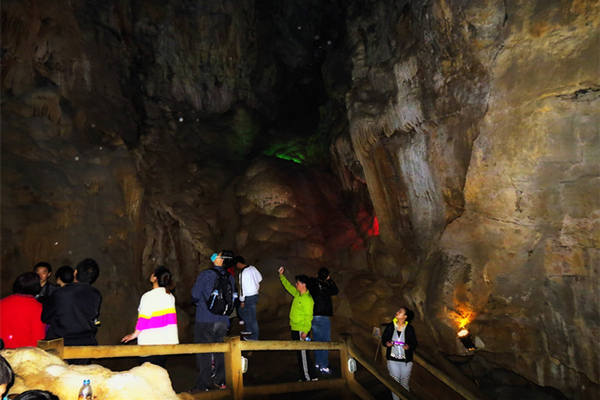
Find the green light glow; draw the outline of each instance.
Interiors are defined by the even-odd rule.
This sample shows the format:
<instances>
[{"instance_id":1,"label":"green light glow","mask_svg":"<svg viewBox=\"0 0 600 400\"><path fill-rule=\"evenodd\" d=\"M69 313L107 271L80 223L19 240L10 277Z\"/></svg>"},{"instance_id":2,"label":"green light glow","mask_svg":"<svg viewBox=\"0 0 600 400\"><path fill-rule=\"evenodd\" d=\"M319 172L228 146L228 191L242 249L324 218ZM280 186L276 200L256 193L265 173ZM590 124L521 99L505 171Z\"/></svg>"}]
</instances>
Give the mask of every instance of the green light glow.
<instances>
[{"instance_id":1,"label":"green light glow","mask_svg":"<svg viewBox=\"0 0 600 400\"><path fill-rule=\"evenodd\" d=\"M264 151L264 155L272 156L299 164L303 164L306 160L305 149L306 145L303 143L298 143L298 140L290 143L282 143L274 144L269 148Z\"/></svg>"},{"instance_id":2,"label":"green light glow","mask_svg":"<svg viewBox=\"0 0 600 400\"><path fill-rule=\"evenodd\" d=\"M286 160L296 162L294 163L302 164L303 161L298 158L293 157L286 154L275 154L275 157Z\"/></svg>"}]
</instances>

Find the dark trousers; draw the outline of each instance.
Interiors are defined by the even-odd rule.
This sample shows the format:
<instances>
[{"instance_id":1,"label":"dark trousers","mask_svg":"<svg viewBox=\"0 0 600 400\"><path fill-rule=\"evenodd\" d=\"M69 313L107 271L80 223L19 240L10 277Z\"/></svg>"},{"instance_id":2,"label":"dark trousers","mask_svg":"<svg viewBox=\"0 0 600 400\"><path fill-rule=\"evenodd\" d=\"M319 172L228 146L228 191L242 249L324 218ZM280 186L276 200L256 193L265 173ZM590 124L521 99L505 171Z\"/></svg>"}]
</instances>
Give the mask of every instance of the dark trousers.
<instances>
[{"instance_id":1,"label":"dark trousers","mask_svg":"<svg viewBox=\"0 0 600 400\"><path fill-rule=\"evenodd\" d=\"M198 370L198 376L194 388L196 390L213 389L215 384L225 384L224 353L201 353L196 355L196 362ZM204 343L223 342L228 330L228 324L225 320L220 322L210 323L196 322L194 329L194 339L195 343ZM215 375L214 382L211 378L212 372L212 362L214 356Z\"/></svg>"},{"instance_id":2,"label":"dark trousers","mask_svg":"<svg viewBox=\"0 0 600 400\"><path fill-rule=\"evenodd\" d=\"M97 341L94 334L89 336L79 337L72 338L74 337L64 337L64 346L97 346ZM87 365L91 364L92 359L66 359L65 361L70 364L77 365Z\"/></svg>"},{"instance_id":3,"label":"dark trousers","mask_svg":"<svg viewBox=\"0 0 600 400\"><path fill-rule=\"evenodd\" d=\"M239 306L238 313L240 317L245 323L245 330L252 332L246 339L253 340L259 340L259 328L256 313L257 303L260 295L255 295L253 296L246 296L245 298L244 307Z\"/></svg>"},{"instance_id":4,"label":"dark trousers","mask_svg":"<svg viewBox=\"0 0 600 400\"><path fill-rule=\"evenodd\" d=\"M309 351L305 350L297 351L297 356L299 368L299 379L305 381L309 381L312 379L317 377L317 373L310 357ZM300 332L292 330L291 332L291 336L293 340L300 340Z\"/></svg>"}]
</instances>

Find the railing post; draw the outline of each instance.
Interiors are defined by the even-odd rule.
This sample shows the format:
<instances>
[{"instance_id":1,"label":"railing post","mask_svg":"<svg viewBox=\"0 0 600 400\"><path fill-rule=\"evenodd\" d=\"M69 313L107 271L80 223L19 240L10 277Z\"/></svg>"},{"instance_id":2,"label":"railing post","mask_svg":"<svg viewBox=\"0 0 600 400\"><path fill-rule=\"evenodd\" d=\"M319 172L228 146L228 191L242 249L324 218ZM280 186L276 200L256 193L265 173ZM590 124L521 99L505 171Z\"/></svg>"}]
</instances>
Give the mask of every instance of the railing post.
<instances>
[{"instance_id":1,"label":"railing post","mask_svg":"<svg viewBox=\"0 0 600 400\"><path fill-rule=\"evenodd\" d=\"M348 366L348 360L350 359L349 344L351 343L351 339L350 335L343 335L343 345L340 351L340 357L342 376L348 386L351 387L356 383L354 373L349 371Z\"/></svg>"},{"instance_id":2,"label":"railing post","mask_svg":"<svg viewBox=\"0 0 600 400\"><path fill-rule=\"evenodd\" d=\"M37 347L48 352L53 354L63 359L64 349L64 338L58 338L51 340L38 340Z\"/></svg>"},{"instance_id":3,"label":"railing post","mask_svg":"<svg viewBox=\"0 0 600 400\"><path fill-rule=\"evenodd\" d=\"M229 350L225 353L226 383L227 387L231 389L233 400L243 400L243 377L241 365L241 357L240 336L235 336L226 338L226 343L229 343Z\"/></svg>"},{"instance_id":4,"label":"railing post","mask_svg":"<svg viewBox=\"0 0 600 400\"><path fill-rule=\"evenodd\" d=\"M375 400L373 396L359 383L356 381L354 373L348 369L348 361L352 356L350 350L352 346L351 339L351 335L345 334L347 335L342 335L344 343L340 352L340 358L342 365L341 364L342 375L346 382L348 388L357 395L363 400Z\"/></svg>"}]
</instances>

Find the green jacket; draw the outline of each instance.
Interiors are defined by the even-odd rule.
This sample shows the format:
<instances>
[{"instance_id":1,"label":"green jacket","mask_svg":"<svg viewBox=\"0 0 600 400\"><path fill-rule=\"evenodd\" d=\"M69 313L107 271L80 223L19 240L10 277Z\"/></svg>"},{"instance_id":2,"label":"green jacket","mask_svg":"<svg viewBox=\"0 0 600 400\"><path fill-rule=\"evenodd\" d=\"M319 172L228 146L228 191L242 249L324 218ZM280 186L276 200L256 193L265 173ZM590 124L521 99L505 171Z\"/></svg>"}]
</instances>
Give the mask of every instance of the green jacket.
<instances>
[{"instance_id":1,"label":"green jacket","mask_svg":"<svg viewBox=\"0 0 600 400\"><path fill-rule=\"evenodd\" d=\"M305 294L301 294L287 279L283 274L280 274L280 280L286 290L294 297L289 314L291 330L308 333L311 329L313 316L313 311L314 301L308 289Z\"/></svg>"}]
</instances>

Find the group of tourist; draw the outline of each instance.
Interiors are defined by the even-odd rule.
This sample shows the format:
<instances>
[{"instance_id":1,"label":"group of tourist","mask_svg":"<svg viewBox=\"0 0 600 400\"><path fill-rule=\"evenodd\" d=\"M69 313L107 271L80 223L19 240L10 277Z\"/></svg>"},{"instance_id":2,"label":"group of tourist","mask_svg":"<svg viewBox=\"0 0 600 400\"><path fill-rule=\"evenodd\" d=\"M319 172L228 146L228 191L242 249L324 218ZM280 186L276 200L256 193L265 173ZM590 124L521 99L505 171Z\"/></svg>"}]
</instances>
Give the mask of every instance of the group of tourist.
<instances>
[{"instance_id":1,"label":"group of tourist","mask_svg":"<svg viewBox=\"0 0 600 400\"><path fill-rule=\"evenodd\" d=\"M99 274L98 264L92 259L88 258L80 262L75 269L68 266L61 267L57 272L57 284L52 284L49 279L52 274L52 268L49 263L41 262L35 265L32 272L26 272L19 275L13 285L13 294L0 300L0 337L5 347L10 348L37 346L37 340L63 338L65 345L97 345L95 337L102 298L99 291L92 286Z\"/></svg>"},{"instance_id":2,"label":"group of tourist","mask_svg":"<svg viewBox=\"0 0 600 400\"><path fill-rule=\"evenodd\" d=\"M75 269L65 265L56 272L56 285L51 283L52 268L49 263L41 262L35 265L33 271L20 274L13 284L13 294L0 300L0 337L5 347L12 348L37 345L37 340L63 338L65 345L95 345L102 297L99 291L92 286L99 274L98 263L88 258L78 263ZM200 272L191 291L192 298L196 307L194 333L194 342L199 343L222 342L230 329L230 316L234 307L244 327L241 333L244 340L259 340L259 329L257 307L262 276L256 267L245 262L244 258L228 250L223 250L211 256L212 267ZM294 285L284 276L285 268L281 266L278 270L280 280L284 288L293 298L289 314L289 323L292 340L308 340L331 341L332 298L339 291L327 268L321 268L315 278L297 274ZM121 338L124 343L137 339L139 345L179 344L172 274L165 266L158 266L149 278L152 289L141 296L135 330ZM414 351L417 344L414 328L408 324L412 314L405 306L398 310L392 323L387 326L382 336L382 345L386 347L387 366L391 376L408 389ZM196 355L198 374L192 392L225 387L224 353L201 353ZM300 381L317 380L319 375L331 374L327 350L316 350L314 365L307 350L297 351ZM154 356L145 359L160 366L165 366L165 356ZM72 363L86 364L90 360L73 360Z\"/></svg>"},{"instance_id":3,"label":"group of tourist","mask_svg":"<svg viewBox=\"0 0 600 400\"><path fill-rule=\"evenodd\" d=\"M196 307L194 334L195 342L200 343L222 342L230 327L230 319L227 313L216 313L210 309L210 300L218 284L219 277L226 276L232 289L232 297L238 298L237 311L245 330L241 332L245 340L259 340L259 326L256 313L262 276L256 267L245 262L244 258L228 250L223 250L210 256L214 267L202 271L198 276L192 290L192 297ZM282 266L279 271L281 281L285 288L293 297L289 316L290 320L291 335L294 340L306 340L312 330L313 340L330 341L330 320L333 310L331 297L339 292L326 267L321 269L317 278L310 278L305 275L297 275L295 288L283 275L284 270ZM205 353L197 355L198 378L192 391L204 391L214 387L225 388L224 353ZM327 351L316 351L317 365L312 363L307 352L303 350L298 352L299 375L300 380L317 380L317 371L323 374L330 374ZM239 269L236 283L234 269Z\"/></svg>"}]
</instances>

